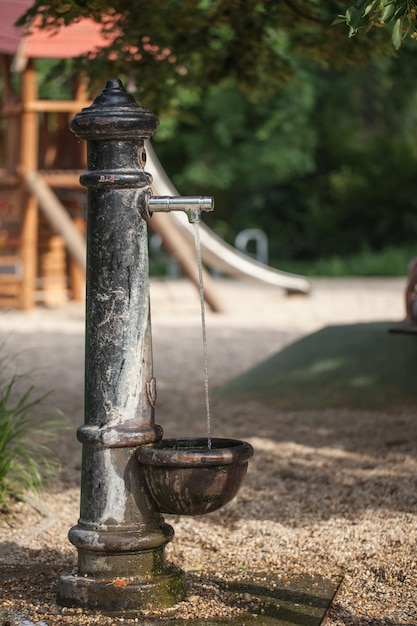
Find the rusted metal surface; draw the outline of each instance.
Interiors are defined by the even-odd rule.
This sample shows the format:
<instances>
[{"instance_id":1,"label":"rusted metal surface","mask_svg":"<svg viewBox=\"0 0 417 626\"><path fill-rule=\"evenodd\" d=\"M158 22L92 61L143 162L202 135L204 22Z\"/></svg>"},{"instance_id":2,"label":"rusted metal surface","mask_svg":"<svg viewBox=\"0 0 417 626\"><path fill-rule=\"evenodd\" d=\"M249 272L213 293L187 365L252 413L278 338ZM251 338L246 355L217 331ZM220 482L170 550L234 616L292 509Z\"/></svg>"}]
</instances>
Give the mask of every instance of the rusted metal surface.
<instances>
[{"instance_id":1,"label":"rusted metal surface","mask_svg":"<svg viewBox=\"0 0 417 626\"><path fill-rule=\"evenodd\" d=\"M251 445L244 441L222 438L211 438L209 443L208 438L173 438L161 440L153 446L143 447L137 450L137 456L141 462L154 466L196 467L238 464L247 462L253 456L253 449Z\"/></svg>"},{"instance_id":2,"label":"rusted metal surface","mask_svg":"<svg viewBox=\"0 0 417 626\"><path fill-rule=\"evenodd\" d=\"M207 438L187 438L183 439L164 439L151 446L141 446L136 453L139 460L144 466L145 477L150 491L161 512L180 515L201 515L215 511L231 501L238 491L246 474L249 459L253 456L253 450L249 443L232 439L210 439L210 449Z\"/></svg>"}]
</instances>

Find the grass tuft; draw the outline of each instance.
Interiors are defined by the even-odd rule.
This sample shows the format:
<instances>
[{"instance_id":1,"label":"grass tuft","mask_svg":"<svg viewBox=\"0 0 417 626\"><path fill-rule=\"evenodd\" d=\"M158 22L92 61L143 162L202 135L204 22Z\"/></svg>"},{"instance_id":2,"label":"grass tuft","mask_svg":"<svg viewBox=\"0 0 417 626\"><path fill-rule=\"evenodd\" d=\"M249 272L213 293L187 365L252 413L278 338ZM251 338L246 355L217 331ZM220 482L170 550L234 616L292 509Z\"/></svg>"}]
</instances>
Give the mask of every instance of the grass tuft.
<instances>
[{"instance_id":1,"label":"grass tuft","mask_svg":"<svg viewBox=\"0 0 417 626\"><path fill-rule=\"evenodd\" d=\"M56 466L57 462L49 444L54 438L57 428L63 425L62 417L51 417L51 409L45 405L50 393L38 394L29 373L21 374L14 371L9 359L2 358L0 362L0 506L6 511L11 500L21 498L27 490L37 493L45 479Z\"/></svg>"}]
</instances>

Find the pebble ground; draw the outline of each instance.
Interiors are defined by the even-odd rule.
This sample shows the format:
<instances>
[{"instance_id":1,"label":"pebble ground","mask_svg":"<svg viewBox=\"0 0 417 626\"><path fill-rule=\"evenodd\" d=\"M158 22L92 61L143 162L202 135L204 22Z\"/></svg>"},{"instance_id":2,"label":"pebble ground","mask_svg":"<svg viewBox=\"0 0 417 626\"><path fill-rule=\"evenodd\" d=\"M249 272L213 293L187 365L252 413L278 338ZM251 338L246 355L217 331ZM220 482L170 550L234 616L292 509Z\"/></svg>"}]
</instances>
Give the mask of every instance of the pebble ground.
<instances>
[{"instance_id":1,"label":"pebble ground","mask_svg":"<svg viewBox=\"0 0 417 626\"><path fill-rule=\"evenodd\" d=\"M167 547L167 560L187 571L188 599L177 607L176 618L238 616L248 598L226 595L214 581L232 574L250 578L261 571L284 578L305 575L335 578L343 573L343 582L328 617L327 626L411 626L417 624L417 436L415 410L401 407L388 411L327 410L323 411L277 412L260 404L231 404L215 398L211 403L213 435L243 438L253 444L256 452L243 487L237 498L223 509L202 518L165 517L175 530L175 538ZM40 309L27 313L0 311L0 320L6 351L15 356L20 368L33 369L40 389L54 389L53 404L65 413L73 428L58 433L57 450L63 466L43 493L13 504L10 512L0 514L0 626L120 624L143 623L156 607L145 607L145 614L129 618L114 618L56 606L56 582L60 572L74 565L75 555L66 533L77 520L79 503L80 451L73 430L82 422L83 390L83 306L71 303L57 310ZM287 296L275 288L230 281L218 281L219 292L225 304L225 313L207 315L210 384L214 387L269 356L298 337L329 324L402 319L404 280L340 280L313 281L311 296ZM205 410L202 377L202 356L197 293L186 281L154 281L151 286L155 372L158 383L157 421L163 425L166 436L205 435Z\"/></svg>"}]
</instances>

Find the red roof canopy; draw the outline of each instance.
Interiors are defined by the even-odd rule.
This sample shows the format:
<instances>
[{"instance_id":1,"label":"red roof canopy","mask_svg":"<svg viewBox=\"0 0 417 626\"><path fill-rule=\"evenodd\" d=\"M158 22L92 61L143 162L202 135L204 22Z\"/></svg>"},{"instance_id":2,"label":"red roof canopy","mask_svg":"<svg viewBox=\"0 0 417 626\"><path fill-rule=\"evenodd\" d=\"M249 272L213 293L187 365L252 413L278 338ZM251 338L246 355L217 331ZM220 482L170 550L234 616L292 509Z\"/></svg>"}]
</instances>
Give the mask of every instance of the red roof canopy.
<instances>
[{"instance_id":1,"label":"red roof canopy","mask_svg":"<svg viewBox=\"0 0 417 626\"><path fill-rule=\"evenodd\" d=\"M72 58L93 51L97 48L103 48L108 46L110 41L101 35L101 25L87 18L68 26L62 27L56 34L46 30L35 30L26 36L24 27L14 27L16 20L33 4L33 0L0 0L1 25L0 30L0 53L15 55L17 51L27 58Z\"/></svg>"}]
</instances>

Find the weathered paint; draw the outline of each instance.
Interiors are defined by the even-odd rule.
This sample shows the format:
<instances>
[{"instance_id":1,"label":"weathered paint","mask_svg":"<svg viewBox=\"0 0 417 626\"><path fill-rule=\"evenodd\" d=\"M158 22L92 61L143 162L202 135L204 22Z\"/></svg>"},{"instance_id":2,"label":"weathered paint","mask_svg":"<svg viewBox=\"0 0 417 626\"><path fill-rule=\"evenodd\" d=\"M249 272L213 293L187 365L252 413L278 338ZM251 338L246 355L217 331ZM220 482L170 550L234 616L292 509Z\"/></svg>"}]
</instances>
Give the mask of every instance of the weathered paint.
<instances>
[{"instance_id":1,"label":"weathered paint","mask_svg":"<svg viewBox=\"0 0 417 626\"><path fill-rule=\"evenodd\" d=\"M143 143L157 129L158 121L149 111L137 105L117 80L111 80L91 106L81 111L73 120L71 126L76 135L88 142L88 170L80 179L88 190L87 235L85 399L85 424L78 429L77 435L83 446L81 499L79 522L69 531L69 539L78 548L78 568L76 572L62 574L58 587L58 601L65 605L75 605L114 611L141 608L148 603L164 606L177 603L184 595L182 572L164 566L164 546L173 536L172 528L166 523L149 494L142 471L133 451L139 446L162 438L162 429L155 424L155 382L153 373L150 319L147 224L141 213L138 196L147 195L152 176L143 171ZM128 588L111 586L116 577L132 578Z\"/></svg>"}]
</instances>

